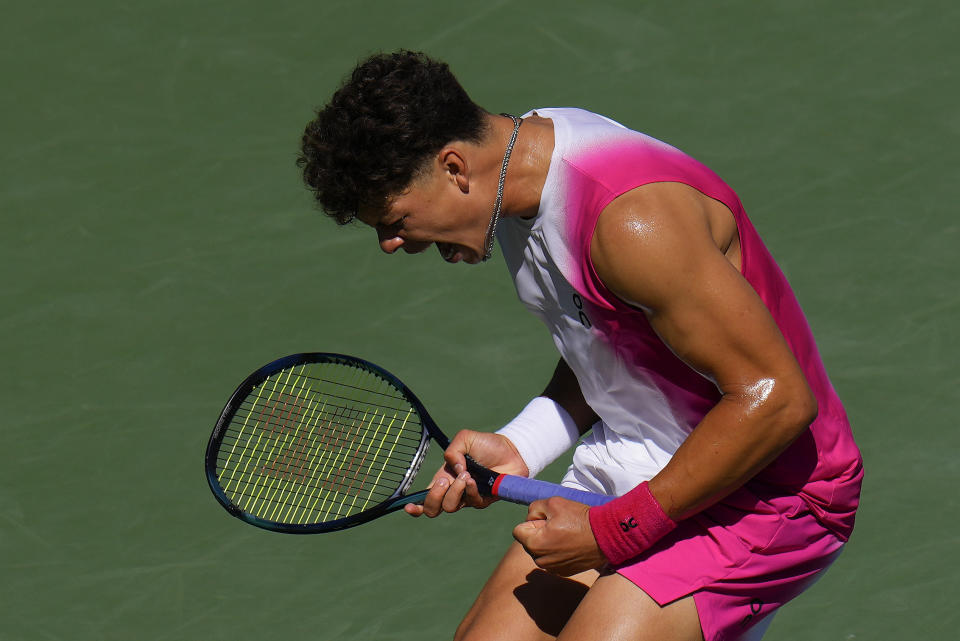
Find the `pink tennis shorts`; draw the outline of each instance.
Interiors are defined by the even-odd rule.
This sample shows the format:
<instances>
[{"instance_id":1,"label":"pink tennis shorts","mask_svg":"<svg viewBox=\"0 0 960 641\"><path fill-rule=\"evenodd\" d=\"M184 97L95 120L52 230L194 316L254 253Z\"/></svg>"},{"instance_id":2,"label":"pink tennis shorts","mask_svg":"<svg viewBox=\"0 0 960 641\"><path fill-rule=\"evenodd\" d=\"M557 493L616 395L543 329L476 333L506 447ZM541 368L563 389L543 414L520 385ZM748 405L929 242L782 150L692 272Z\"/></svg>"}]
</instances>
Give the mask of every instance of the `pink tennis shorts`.
<instances>
[{"instance_id":1,"label":"pink tennis shorts","mask_svg":"<svg viewBox=\"0 0 960 641\"><path fill-rule=\"evenodd\" d=\"M777 609L812 585L839 555L844 542L820 524L799 497L777 497L762 501L742 490L744 495L732 497L680 523L678 527L637 559L614 569L662 605L693 594L706 641L733 641L743 639ZM749 511L734 506L748 502L752 504Z\"/></svg>"}]
</instances>

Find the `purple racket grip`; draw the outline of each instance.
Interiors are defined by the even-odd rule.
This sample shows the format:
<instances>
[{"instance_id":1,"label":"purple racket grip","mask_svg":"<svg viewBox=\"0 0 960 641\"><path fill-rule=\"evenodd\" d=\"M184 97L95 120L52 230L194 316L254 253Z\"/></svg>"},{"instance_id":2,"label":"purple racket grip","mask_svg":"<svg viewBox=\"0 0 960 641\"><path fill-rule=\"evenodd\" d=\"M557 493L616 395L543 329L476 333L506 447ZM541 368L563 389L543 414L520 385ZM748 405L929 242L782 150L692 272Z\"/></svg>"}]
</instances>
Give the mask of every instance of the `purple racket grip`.
<instances>
[{"instance_id":1,"label":"purple racket grip","mask_svg":"<svg viewBox=\"0 0 960 641\"><path fill-rule=\"evenodd\" d=\"M537 500L553 497L560 497L592 506L602 505L617 497L613 496L592 493L565 487L557 484L511 475L501 475L497 479L492 488L493 495L511 502L528 505Z\"/></svg>"}]
</instances>

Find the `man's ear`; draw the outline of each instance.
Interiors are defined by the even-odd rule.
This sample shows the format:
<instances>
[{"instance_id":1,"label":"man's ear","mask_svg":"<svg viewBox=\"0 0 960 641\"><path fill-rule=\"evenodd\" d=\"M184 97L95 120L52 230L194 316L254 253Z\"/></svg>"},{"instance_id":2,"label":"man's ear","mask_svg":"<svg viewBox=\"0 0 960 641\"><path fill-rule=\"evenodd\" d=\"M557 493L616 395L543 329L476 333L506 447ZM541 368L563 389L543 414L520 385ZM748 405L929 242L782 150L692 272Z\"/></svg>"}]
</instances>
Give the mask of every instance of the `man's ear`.
<instances>
[{"instance_id":1,"label":"man's ear","mask_svg":"<svg viewBox=\"0 0 960 641\"><path fill-rule=\"evenodd\" d=\"M465 156L462 151L454 147L446 147L438 153L438 160L441 167L447 177L455 183L459 190L463 193L469 193L470 179L470 167Z\"/></svg>"}]
</instances>

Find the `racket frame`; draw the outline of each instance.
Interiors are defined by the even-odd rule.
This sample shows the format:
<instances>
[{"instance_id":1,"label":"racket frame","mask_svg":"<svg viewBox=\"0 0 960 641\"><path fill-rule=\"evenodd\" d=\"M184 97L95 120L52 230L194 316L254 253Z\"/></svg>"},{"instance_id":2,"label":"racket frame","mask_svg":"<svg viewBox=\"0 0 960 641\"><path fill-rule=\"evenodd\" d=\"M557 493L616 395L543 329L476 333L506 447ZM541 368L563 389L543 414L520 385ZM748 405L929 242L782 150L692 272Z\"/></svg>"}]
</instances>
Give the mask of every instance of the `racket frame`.
<instances>
[{"instance_id":1,"label":"racket frame","mask_svg":"<svg viewBox=\"0 0 960 641\"><path fill-rule=\"evenodd\" d=\"M423 501L427 491L406 494L420 469L428 451L431 438L445 450L449 445L449 440L429 415L421 401L400 379L381 367L366 360L344 354L321 352L303 352L276 359L253 372L236 388L223 409L208 443L205 456L205 467L208 484L217 501L233 516L259 528L283 533L302 534L337 531L361 524L402 508L405 504ZM389 497L378 504L353 515L321 523L295 524L273 521L248 513L230 501L217 478L217 456L226 430L235 415L252 391L276 373L297 366L321 363L331 363L365 369L384 379L403 396L420 419L421 438L413 458L397 488Z\"/></svg>"},{"instance_id":2,"label":"racket frame","mask_svg":"<svg viewBox=\"0 0 960 641\"><path fill-rule=\"evenodd\" d=\"M252 373L238 386L223 409L208 443L205 459L206 477L211 490L218 501L231 515L259 528L283 533L304 534L337 531L361 524L402 508L406 504L423 502L428 490L406 494L423 463L432 438L445 451L451 442L433 420L420 400L400 379L381 367L363 359L343 354L323 352L303 352L276 359ZM296 366L329 363L354 367L365 370L383 379L402 395L420 420L421 432L419 445L396 490L380 503L352 515L320 523L295 524L268 520L249 513L236 505L227 497L217 478L217 460L224 433L244 401L256 387L265 382L272 375ZM467 456L467 468L476 482L480 494L528 505L536 500L557 496L591 505L601 505L615 497L564 487L543 481L493 472Z\"/></svg>"}]
</instances>

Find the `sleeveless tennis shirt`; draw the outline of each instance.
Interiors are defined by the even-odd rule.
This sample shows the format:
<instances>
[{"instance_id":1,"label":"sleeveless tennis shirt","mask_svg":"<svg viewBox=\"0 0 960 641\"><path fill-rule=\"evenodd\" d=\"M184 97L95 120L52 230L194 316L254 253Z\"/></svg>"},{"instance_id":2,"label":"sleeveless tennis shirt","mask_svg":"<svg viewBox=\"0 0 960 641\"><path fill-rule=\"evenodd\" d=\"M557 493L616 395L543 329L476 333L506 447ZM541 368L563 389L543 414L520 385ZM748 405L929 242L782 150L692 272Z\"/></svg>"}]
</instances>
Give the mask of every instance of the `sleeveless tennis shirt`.
<instances>
[{"instance_id":1,"label":"sleeveless tennis shirt","mask_svg":"<svg viewBox=\"0 0 960 641\"><path fill-rule=\"evenodd\" d=\"M852 530L862 474L862 462L843 407L828 378L810 330L792 290L747 217L737 195L710 169L672 146L585 110L561 108L529 112L553 120L555 145L537 216L531 219L505 218L496 233L521 301L548 326L558 350L577 377L586 401L601 419L575 453L570 477L592 489L620 495L658 473L721 395L714 384L678 359L653 331L644 314L620 301L597 277L590 259L590 244L599 214L614 198L634 188L654 182L681 182L724 204L734 214L740 237L743 274L768 308L804 372L820 407L817 419L786 451L726 503L743 510L767 499L798 497L825 527L845 541Z\"/></svg>"}]
</instances>

